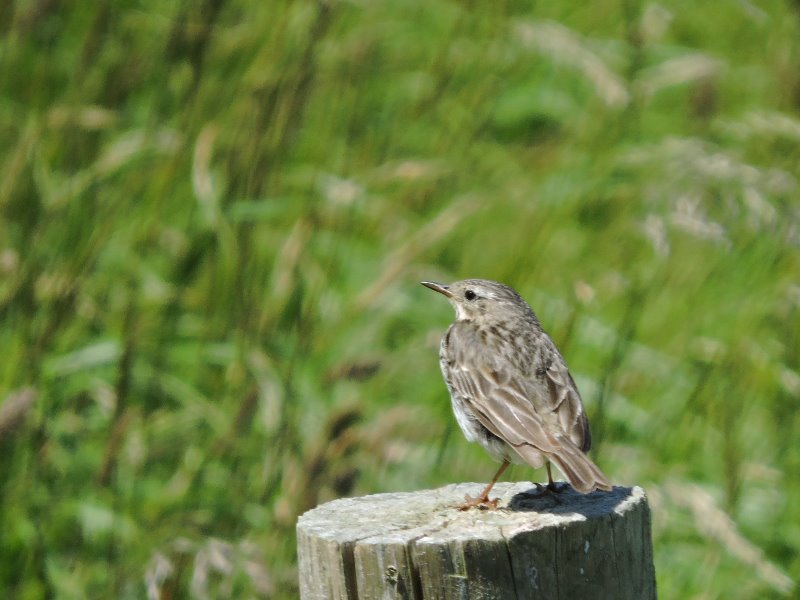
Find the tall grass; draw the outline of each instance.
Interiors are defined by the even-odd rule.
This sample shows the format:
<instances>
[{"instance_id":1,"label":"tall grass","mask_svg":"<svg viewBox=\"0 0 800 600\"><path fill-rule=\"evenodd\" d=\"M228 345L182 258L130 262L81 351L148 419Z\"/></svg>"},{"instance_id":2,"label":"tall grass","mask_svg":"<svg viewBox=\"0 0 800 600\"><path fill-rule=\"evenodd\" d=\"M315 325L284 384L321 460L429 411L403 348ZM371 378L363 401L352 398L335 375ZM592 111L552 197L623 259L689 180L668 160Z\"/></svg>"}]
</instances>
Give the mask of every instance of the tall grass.
<instances>
[{"instance_id":1,"label":"tall grass","mask_svg":"<svg viewBox=\"0 0 800 600\"><path fill-rule=\"evenodd\" d=\"M592 3L324 2L46 2L7 5L0 21L0 442L0 588L17 598L296 597L294 523L299 513L333 497L486 479L494 467L455 430L436 362L438 339L453 315L416 282L422 279L493 278L520 289L566 354L595 426L597 460L616 483L644 485L653 503L658 584L662 598L760 598L790 594L800 573L799 339L800 12L790 3ZM542 475L517 466L509 477L528 479Z\"/></svg>"}]
</instances>

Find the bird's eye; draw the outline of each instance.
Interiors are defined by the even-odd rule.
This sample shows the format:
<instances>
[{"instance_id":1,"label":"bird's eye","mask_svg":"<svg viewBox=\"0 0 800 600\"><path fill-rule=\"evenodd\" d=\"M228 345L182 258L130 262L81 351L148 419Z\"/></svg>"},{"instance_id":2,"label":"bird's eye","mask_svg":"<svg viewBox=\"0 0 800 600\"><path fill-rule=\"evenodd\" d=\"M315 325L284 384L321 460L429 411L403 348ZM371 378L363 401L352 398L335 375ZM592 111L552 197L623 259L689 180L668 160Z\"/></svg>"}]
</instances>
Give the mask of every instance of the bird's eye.
<instances>
[{"instance_id":1,"label":"bird's eye","mask_svg":"<svg viewBox=\"0 0 800 600\"><path fill-rule=\"evenodd\" d=\"M465 294L465 298L469 301L470 301L474 300L477 296L475 292L471 290L466 290Z\"/></svg>"}]
</instances>

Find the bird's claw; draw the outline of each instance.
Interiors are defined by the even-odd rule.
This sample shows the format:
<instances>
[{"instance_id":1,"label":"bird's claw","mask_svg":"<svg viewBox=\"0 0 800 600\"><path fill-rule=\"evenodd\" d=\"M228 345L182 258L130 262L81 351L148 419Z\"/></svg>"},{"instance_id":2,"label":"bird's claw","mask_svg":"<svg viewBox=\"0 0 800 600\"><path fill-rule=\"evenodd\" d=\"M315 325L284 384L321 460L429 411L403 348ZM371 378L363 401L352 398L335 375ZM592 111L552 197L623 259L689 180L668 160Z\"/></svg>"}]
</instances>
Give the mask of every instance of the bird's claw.
<instances>
[{"instance_id":1,"label":"bird's claw","mask_svg":"<svg viewBox=\"0 0 800 600\"><path fill-rule=\"evenodd\" d=\"M499 498L497 498L490 500L487 495L482 495L474 498L467 494L465 497L465 503L457 505L458 510L463 511L469 510L471 508L475 507L484 510L492 510L497 509L499 500Z\"/></svg>"},{"instance_id":2,"label":"bird's claw","mask_svg":"<svg viewBox=\"0 0 800 600\"><path fill-rule=\"evenodd\" d=\"M558 495L568 490L569 488L568 483L559 481L560 482L550 482L546 484L535 482L535 491L529 495L532 497L539 498L547 496L553 496L554 498Z\"/></svg>"}]
</instances>

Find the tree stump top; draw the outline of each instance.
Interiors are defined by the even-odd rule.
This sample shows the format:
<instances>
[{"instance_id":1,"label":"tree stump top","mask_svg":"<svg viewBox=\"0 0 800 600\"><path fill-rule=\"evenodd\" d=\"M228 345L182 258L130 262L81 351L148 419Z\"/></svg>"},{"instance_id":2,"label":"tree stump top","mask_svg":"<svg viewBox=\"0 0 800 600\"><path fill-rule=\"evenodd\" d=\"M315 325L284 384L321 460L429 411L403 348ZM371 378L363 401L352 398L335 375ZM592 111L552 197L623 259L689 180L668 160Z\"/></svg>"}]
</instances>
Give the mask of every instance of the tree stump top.
<instances>
[{"instance_id":1,"label":"tree stump top","mask_svg":"<svg viewBox=\"0 0 800 600\"><path fill-rule=\"evenodd\" d=\"M616 487L611 491L583 495L569 488L556 494L540 494L532 482L497 483L491 496L500 498L498 510L456 510L466 494L477 495L484 485L475 483L449 485L442 488L409 493L388 493L335 500L304 513L297 523L302 599L328 598L354 599L369 598L521 598L533 595L550 598L584 597L655 598L655 587L650 538L650 517L645 494L641 487Z\"/></svg>"},{"instance_id":2,"label":"tree stump top","mask_svg":"<svg viewBox=\"0 0 800 600\"><path fill-rule=\"evenodd\" d=\"M502 483L496 484L489 496L501 499L496 510L471 509L463 512L454 507L463 502L466 494L477 495L486 485L477 483L452 484L441 488L414 492L383 493L359 497L336 499L310 510L300 517L298 527L332 541L362 541L374 537L379 541L420 540L419 536L479 537L489 532L521 528L531 530L562 525L570 522L607 517L613 513L623 515L646 496L642 488L616 487L610 492L579 493L570 488L556 494L542 494L537 497L537 486L530 482Z\"/></svg>"}]
</instances>

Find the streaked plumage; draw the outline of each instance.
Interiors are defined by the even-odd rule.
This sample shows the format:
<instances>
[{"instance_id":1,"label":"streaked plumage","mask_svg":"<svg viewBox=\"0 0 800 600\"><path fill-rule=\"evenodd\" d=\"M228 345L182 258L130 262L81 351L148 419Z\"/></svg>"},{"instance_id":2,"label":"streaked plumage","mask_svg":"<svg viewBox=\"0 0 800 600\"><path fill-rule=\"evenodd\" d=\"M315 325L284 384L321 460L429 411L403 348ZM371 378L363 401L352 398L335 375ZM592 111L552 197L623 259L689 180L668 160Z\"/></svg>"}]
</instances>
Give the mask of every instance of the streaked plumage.
<instances>
[{"instance_id":1,"label":"streaked plumage","mask_svg":"<svg viewBox=\"0 0 800 600\"><path fill-rule=\"evenodd\" d=\"M447 296L456 310L456 320L447 331L440 346L440 366L450 394L456 419L468 440L480 443L496 460L528 464L537 469L550 460L561 470L576 490L583 492L612 489L607 479L585 454L591 446L591 434L580 396L563 358L529 306L512 288L496 282L478 279L468 279L447 286L423 281L426 286ZM488 501L489 485L482 496L484 503Z\"/></svg>"}]
</instances>

